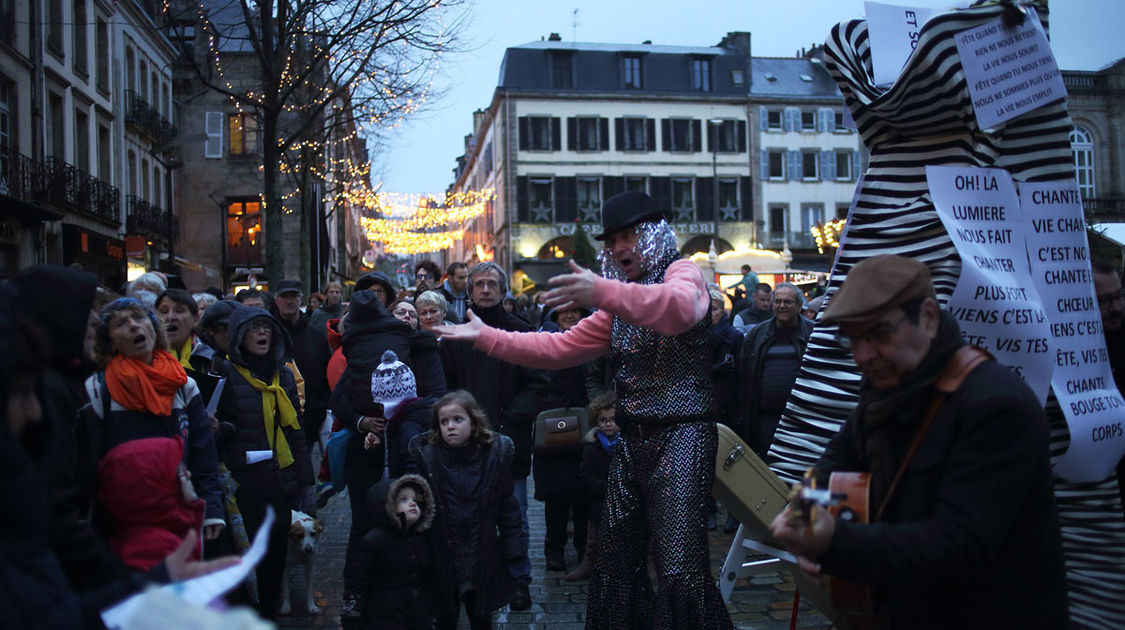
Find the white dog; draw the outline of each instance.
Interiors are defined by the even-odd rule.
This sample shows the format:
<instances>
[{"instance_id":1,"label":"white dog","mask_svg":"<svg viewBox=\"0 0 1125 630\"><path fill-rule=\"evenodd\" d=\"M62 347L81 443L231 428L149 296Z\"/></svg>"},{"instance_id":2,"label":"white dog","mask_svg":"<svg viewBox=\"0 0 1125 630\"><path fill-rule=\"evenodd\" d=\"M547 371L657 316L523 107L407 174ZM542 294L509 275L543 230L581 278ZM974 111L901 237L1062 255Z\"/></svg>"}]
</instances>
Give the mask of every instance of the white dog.
<instances>
[{"instance_id":1,"label":"white dog","mask_svg":"<svg viewBox=\"0 0 1125 630\"><path fill-rule=\"evenodd\" d=\"M281 586L281 614L291 613L290 594L290 582L296 565L303 565L305 576L303 584L307 611L310 615L321 612L315 603L311 584L314 566L314 562L318 547L318 536L324 529L324 522L294 509L291 514L291 526L289 530L286 563Z\"/></svg>"}]
</instances>

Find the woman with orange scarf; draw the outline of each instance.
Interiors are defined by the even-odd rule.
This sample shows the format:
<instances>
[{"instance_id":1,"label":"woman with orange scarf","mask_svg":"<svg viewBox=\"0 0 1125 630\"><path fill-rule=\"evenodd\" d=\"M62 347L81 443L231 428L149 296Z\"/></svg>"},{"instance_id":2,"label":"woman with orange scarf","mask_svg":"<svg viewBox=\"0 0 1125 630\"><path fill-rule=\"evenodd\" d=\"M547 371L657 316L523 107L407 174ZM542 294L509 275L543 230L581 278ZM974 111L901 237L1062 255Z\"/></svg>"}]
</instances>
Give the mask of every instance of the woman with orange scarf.
<instances>
[{"instance_id":1,"label":"woman with orange scarf","mask_svg":"<svg viewBox=\"0 0 1125 630\"><path fill-rule=\"evenodd\" d=\"M101 422L92 436L99 457L115 446L135 439L180 436L185 444L184 459L197 495L205 501L204 538L215 539L224 527L224 514L217 472L217 456L210 423L195 381L188 377L179 361L168 350L168 341L164 328L150 308L133 298L120 298L106 305L100 313L94 348L95 359L102 369L85 381L86 390L91 402L90 408Z\"/></svg>"}]
</instances>

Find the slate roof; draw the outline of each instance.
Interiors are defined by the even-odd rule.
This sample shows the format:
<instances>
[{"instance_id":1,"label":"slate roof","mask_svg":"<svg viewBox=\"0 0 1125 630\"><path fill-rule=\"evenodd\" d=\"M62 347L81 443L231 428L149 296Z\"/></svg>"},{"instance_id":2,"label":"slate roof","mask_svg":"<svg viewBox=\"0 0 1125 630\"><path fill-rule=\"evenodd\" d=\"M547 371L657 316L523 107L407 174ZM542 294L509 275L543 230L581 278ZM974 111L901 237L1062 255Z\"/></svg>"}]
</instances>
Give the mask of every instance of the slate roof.
<instances>
[{"instance_id":1,"label":"slate roof","mask_svg":"<svg viewBox=\"0 0 1125 630\"><path fill-rule=\"evenodd\" d=\"M751 97L772 97L801 98L830 97L837 100L842 98L842 94L820 61L801 58L752 57L752 80L749 91Z\"/></svg>"}]
</instances>

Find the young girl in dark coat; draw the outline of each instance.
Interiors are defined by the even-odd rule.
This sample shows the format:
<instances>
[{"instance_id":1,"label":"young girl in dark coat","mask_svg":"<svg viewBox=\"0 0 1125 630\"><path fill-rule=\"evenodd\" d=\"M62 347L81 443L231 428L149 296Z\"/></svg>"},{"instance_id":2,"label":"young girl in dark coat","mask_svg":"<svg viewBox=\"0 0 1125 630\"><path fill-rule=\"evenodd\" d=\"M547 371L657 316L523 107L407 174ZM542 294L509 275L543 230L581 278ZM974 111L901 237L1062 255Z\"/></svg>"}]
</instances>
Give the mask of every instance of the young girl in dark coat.
<instances>
[{"instance_id":1,"label":"young girl in dark coat","mask_svg":"<svg viewBox=\"0 0 1125 630\"><path fill-rule=\"evenodd\" d=\"M428 630L434 628L436 620L455 616L452 573L444 541L434 528L436 504L431 488L422 476L410 474L395 480L384 479L370 489L366 497L374 526L358 545L355 558L345 575L344 604L341 620L344 630Z\"/></svg>"},{"instance_id":2,"label":"young girl in dark coat","mask_svg":"<svg viewBox=\"0 0 1125 630\"><path fill-rule=\"evenodd\" d=\"M410 444L412 460L434 491L441 523L440 530L452 557L459 601L464 603L472 629L489 628L492 612L509 602L516 589L508 568L526 563L526 549L519 507L514 497L510 467L514 446L509 437L491 432L484 411L469 392L458 390L445 395L435 404L431 431L415 437ZM454 627L456 623L455 609L451 617L439 620L439 627Z\"/></svg>"},{"instance_id":3,"label":"young girl in dark coat","mask_svg":"<svg viewBox=\"0 0 1125 630\"><path fill-rule=\"evenodd\" d=\"M592 565L611 460L618 448L618 436L619 430L615 420L616 395L612 392L607 392L594 399L587 408L588 418L597 425L586 434L579 471L583 495L587 501L588 531L586 551L579 566L565 576L565 580L572 582L587 579Z\"/></svg>"}]
</instances>

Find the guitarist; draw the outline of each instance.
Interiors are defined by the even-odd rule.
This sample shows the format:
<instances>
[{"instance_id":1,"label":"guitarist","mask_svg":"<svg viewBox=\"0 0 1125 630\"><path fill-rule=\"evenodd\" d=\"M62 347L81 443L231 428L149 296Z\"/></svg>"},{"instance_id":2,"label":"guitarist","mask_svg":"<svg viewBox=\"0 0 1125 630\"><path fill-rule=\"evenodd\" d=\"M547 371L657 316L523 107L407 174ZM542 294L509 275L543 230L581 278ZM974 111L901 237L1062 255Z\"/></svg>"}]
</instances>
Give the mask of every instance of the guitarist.
<instances>
[{"instance_id":1,"label":"guitarist","mask_svg":"<svg viewBox=\"0 0 1125 630\"><path fill-rule=\"evenodd\" d=\"M838 324L838 342L852 353L863 378L857 407L839 433L831 440L816 467L818 477L849 470L870 472L870 523L851 522L833 516L817 504L808 523L793 517L791 505L770 525L775 538L798 556L801 568L814 579L823 574L871 587L875 612L885 627L910 629L937 628L1065 628L1067 612L1060 534L1048 454L1048 425L1041 405L1017 374L963 343L955 318L937 306L928 267L914 259L885 255L867 259L853 267L821 318L821 324Z\"/></svg>"}]
</instances>

